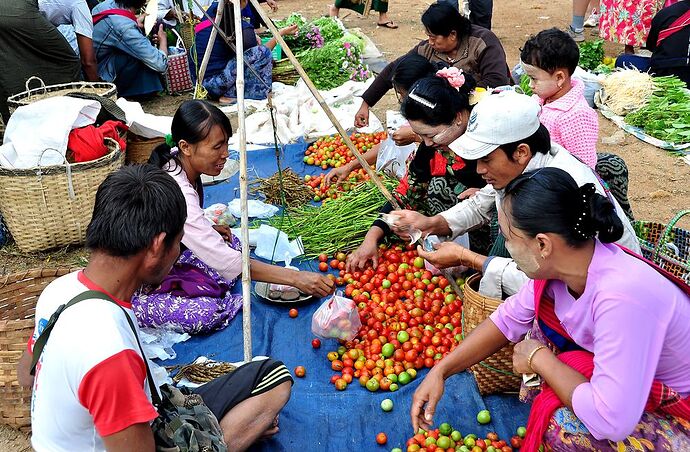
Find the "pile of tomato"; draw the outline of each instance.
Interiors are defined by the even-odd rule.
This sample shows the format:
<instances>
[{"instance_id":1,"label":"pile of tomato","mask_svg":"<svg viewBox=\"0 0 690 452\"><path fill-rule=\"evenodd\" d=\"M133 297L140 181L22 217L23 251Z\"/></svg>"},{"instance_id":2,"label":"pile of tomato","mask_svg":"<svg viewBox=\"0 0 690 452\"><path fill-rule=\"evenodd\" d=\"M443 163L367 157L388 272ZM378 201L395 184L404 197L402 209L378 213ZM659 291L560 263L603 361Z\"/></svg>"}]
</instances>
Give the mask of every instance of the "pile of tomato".
<instances>
[{"instance_id":1,"label":"pile of tomato","mask_svg":"<svg viewBox=\"0 0 690 452\"><path fill-rule=\"evenodd\" d=\"M453 293L448 280L442 276L435 276L425 268L425 261L417 255L414 246L400 246L388 247L382 244L379 249L379 262L376 270L370 266L361 271L347 273L344 269L344 255L341 253L328 263L325 255L320 256L320 270L325 271L330 267L341 270L335 282L345 286L344 295L355 301L363 325L355 339L347 342L328 355L332 369L338 373L332 376L331 381L340 390L344 389L355 379L372 392L379 390L394 391L413 380L419 369L432 367L455 348L462 339L461 318L462 301Z\"/></svg>"},{"instance_id":2,"label":"pile of tomato","mask_svg":"<svg viewBox=\"0 0 690 452\"><path fill-rule=\"evenodd\" d=\"M344 143L340 135L333 135L320 138L305 150L305 155L303 160L306 164L319 166L325 169L332 167L339 167L351 161L355 158L352 153ZM361 154L363 154L386 138L386 132L369 133L354 133L350 135L350 139Z\"/></svg>"},{"instance_id":3,"label":"pile of tomato","mask_svg":"<svg viewBox=\"0 0 690 452\"><path fill-rule=\"evenodd\" d=\"M341 195L348 192L357 185L362 182L369 180L369 176L363 168L360 168L349 173L346 181L339 184L331 184L326 187L325 180L325 174L314 176L306 175L304 179L306 184L314 190L314 201L325 201L329 199L336 199Z\"/></svg>"},{"instance_id":4,"label":"pile of tomato","mask_svg":"<svg viewBox=\"0 0 690 452\"><path fill-rule=\"evenodd\" d=\"M463 437L459 430L455 430L449 423L443 423L436 429L428 431L420 429L417 434L407 440L406 447L406 452L437 452L444 451L448 452L452 451L465 452L510 452L521 447L526 431L524 427L518 428L516 434L510 439L510 445L504 440L499 439L498 434L494 432L487 433L486 438L481 438L474 434L468 434ZM402 452L402 449L396 448L391 452Z\"/></svg>"}]
</instances>

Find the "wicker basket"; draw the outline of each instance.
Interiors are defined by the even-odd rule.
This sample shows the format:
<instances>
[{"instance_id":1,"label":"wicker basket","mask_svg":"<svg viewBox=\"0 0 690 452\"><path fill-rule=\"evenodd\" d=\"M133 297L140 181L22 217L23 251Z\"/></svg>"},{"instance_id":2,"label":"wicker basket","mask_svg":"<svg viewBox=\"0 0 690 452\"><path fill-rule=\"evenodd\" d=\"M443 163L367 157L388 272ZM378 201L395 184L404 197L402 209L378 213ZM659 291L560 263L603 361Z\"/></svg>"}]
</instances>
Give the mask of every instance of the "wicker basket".
<instances>
[{"instance_id":1,"label":"wicker basket","mask_svg":"<svg viewBox=\"0 0 690 452\"><path fill-rule=\"evenodd\" d=\"M147 163L152 152L156 147L166 141L164 137L147 138L131 133L128 133L126 153L126 164L136 164Z\"/></svg>"},{"instance_id":2,"label":"wicker basket","mask_svg":"<svg viewBox=\"0 0 690 452\"><path fill-rule=\"evenodd\" d=\"M91 219L97 189L106 176L121 167L125 158L115 140L106 137L106 143L111 152L107 155L96 160L87 162L26 169L14 169L0 168L0 211L19 248L25 252L39 251L74 244L82 244L85 239L86 229Z\"/></svg>"},{"instance_id":3,"label":"wicker basket","mask_svg":"<svg viewBox=\"0 0 690 452\"><path fill-rule=\"evenodd\" d=\"M500 392L514 392L520 390L521 378L513 373L513 345L509 344L488 358L471 368L476 380L480 394L485 395ZM467 335L494 312L502 302L502 300L482 296L478 291L481 274L476 274L468 278L464 287L463 316L462 321L463 335Z\"/></svg>"},{"instance_id":4,"label":"wicker basket","mask_svg":"<svg viewBox=\"0 0 690 452\"><path fill-rule=\"evenodd\" d=\"M0 423L8 425L26 432L30 431L30 408L31 388L20 387L17 380L17 363L22 354L26 349L28 340L34 330L34 318L36 302L40 294L47 285L55 279L77 269L61 268L53 269L37 269L6 276L0 278Z\"/></svg>"},{"instance_id":5,"label":"wicker basket","mask_svg":"<svg viewBox=\"0 0 690 452\"><path fill-rule=\"evenodd\" d=\"M187 21L180 23L179 30L181 37L186 49L188 49L190 53L194 50L195 51L194 45L195 35L195 26L200 22L196 21L191 22Z\"/></svg>"},{"instance_id":6,"label":"wicker basket","mask_svg":"<svg viewBox=\"0 0 690 452\"><path fill-rule=\"evenodd\" d=\"M639 240L643 256L652 261L669 272L690 284L690 231L676 226L680 219L686 215L690 214L690 210L682 210L667 225L660 223L639 221L635 222L634 227Z\"/></svg>"},{"instance_id":7,"label":"wicker basket","mask_svg":"<svg viewBox=\"0 0 690 452\"><path fill-rule=\"evenodd\" d=\"M104 82L76 82L46 86L44 82L38 77L30 77L25 84L26 91L19 93L8 98L7 103L11 114L18 108L46 98L66 95L75 92L83 92L90 93L115 100L117 97L117 90L115 84ZM41 86L37 88L30 89L30 83L34 80L40 82Z\"/></svg>"}]
</instances>

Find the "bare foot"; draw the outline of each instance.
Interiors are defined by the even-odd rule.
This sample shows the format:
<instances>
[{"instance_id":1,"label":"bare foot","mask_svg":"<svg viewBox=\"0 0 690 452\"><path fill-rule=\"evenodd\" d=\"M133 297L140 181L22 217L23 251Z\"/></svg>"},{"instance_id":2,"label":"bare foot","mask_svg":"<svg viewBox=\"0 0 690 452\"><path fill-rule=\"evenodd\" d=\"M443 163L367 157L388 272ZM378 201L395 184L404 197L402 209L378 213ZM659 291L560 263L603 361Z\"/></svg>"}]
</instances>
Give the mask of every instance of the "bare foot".
<instances>
[{"instance_id":1,"label":"bare foot","mask_svg":"<svg viewBox=\"0 0 690 452\"><path fill-rule=\"evenodd\" d=\"M329 11L329 16L334 17L338 17L339 13L339 8L336 8L335 5L330 5L329 8L328 13Z\"/></svg>"}]
</instances>

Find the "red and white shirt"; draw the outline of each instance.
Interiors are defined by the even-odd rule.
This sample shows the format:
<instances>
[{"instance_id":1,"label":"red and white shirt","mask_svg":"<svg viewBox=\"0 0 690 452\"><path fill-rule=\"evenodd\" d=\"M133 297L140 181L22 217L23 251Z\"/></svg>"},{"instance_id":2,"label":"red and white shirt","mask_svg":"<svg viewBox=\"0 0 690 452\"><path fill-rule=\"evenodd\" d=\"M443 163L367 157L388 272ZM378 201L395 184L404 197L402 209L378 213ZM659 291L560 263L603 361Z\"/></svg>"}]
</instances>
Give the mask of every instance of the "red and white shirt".
<instances>
[{"instance_id":1,"label":"red and white shirt","mask_svg":"<svg viewBox=\"0 0 690 452\"><path fill-rule=\"evenodd\" d=\"M102 437L119 432L132 425L151 421L158 416L152 403L146 381L146 368L134 335L122 309L108 300L94 299L80 302L63 311L50 336L36 369L31 407L32 423L32 447L38 451L105 451ZM92 282L80 271L63 276L48 285L39 298L36 309L36 324L34 333L28 344L29 352L33 352L34 343L56 309L87 289L105 291ZM115 299L126 310L136 325L130 303Z\"/></svg>"}]
</instances>

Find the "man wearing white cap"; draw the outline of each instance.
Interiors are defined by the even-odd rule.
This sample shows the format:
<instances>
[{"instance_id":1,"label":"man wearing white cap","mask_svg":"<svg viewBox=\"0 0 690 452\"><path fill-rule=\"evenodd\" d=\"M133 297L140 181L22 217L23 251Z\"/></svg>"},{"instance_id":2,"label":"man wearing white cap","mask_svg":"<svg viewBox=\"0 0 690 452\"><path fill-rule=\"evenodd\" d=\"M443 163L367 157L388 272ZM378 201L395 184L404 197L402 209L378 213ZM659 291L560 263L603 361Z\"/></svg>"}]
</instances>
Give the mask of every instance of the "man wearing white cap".
<instances>
[{"instance_id":1,"label":"man wearing white cap","mask_svg":"<svg viewBox=\"0 0 690 452\"><path fill-rule=\"evenodd\" d=\"M506 186L515 178L525 172L545 167L555 167L567 171L580 186L593 182L598 193L607 197L613 203L625 229L619 244L636 252L641 252L632 226L619 204L602 184L594 171L556 143L551 142L548 132L539 121L539 105L529 97L512 91L505 91L500 93L486 96L476 105L470 116L466 133L448 146L464 160L477 160L477 171L488 184L473 196L450 209L430 218L410 210L400 212L399 228L415 227L424 233L453 238L489 223L492 219L494 206L498 206ZM434 252L426 252L420 249L419 254L438 268L443 268L462 265L482 271L483 275L479 291L485 295L497 298L516 293L528 279L510 258L482 256L449 241L439 245Z\"/></svg>"}]
</instances>

